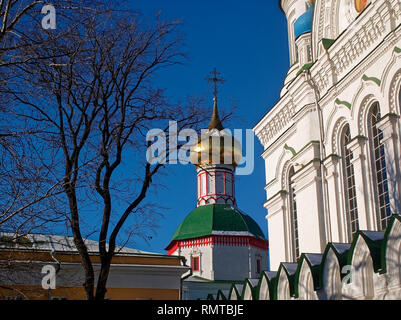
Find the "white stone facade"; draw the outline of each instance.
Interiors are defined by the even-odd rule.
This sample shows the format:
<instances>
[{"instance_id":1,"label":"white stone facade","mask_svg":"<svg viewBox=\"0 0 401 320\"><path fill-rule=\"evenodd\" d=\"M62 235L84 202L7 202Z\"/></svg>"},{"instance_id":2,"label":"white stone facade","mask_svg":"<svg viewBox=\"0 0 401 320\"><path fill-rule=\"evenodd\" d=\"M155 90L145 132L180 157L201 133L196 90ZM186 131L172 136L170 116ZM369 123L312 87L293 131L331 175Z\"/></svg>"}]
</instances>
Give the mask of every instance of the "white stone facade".
<instances>
[{"instance_id":1,"label":"white stone facade","mask_svg":"<svg viewBox=\"0 0 401 320\"><path fill-rule=\"evenodd\" d=\"M264 205L267 210L271 270L278 270L281 262L295 262L302 252L322 254L329 242L350 243L356 230L381 231L388 224L387 213L399 214L401 194L400 186L401 176L400 160L401 148L400 140L401 86L401 0L371 0L361 13L356 12L354 0L315 0L312 32L304 34L296 40L293 34L293 24L307 9L306 0L281 0L281 6L288 19L291 60L292 65L285 80L280 99L253 129L264 147L263 157L265 161L267 200ZM295 59L295 52L303 42L305 47L311 42L312 64L307 65L305 58Z\"/></svg>"}]
</instances>

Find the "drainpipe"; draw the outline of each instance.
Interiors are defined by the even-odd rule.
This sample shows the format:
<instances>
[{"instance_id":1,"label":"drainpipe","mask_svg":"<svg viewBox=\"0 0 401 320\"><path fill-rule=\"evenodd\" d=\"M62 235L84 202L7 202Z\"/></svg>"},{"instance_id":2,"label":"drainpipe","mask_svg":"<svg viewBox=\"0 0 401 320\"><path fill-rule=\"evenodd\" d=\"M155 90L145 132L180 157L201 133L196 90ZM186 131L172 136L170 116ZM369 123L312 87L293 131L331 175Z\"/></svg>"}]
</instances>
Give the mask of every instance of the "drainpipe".
<instances>
[{"instance_id":1,"label":"drainpipe","mask_svg":"<svg viewBox=\"0 0 401 320\"><path fill-rule=\"evenodd\" d=\"M180 283L180 296L179 298L181 302L182 299L183 285L183 281L191 276L192 276L193 272L192 273L192 268L190 268L189 273L189 274L181 278ZM178 257L182 260L183 266L187 266L186 263L186 259L187 258L179 256L181 257Z\"/></svg>"},{"instance_id":2,"label":"drainpipe","mask_svg":"<svg viewBox=\"0 0 401 320\"><path fill-rule=\"evenodd\" d=\"M322 187L323 205L325 225L325 233L322 240L322 248L326 245L328 240L331 240L331 229L329 216L328 203L328 196L326 174L326 169L323 163L326 156L325 144L325 135L324 130L323 117L321 108L319 104L319 92L317 87L312 77L309 69L304 71L305 76L307 82L314 91L315 105L317 111L317 115L319 128L319 135L320 163L320 170Z\"/></svg>"}]
</instances>

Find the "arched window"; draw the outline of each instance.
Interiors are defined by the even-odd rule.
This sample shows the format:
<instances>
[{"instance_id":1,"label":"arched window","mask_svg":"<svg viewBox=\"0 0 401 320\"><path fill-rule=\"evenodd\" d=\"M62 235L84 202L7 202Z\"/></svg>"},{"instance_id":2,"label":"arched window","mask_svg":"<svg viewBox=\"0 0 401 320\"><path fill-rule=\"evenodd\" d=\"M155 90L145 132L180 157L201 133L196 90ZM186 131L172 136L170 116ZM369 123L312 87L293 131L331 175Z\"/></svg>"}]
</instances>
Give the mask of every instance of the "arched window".
<instances>
[{"instance_id":1,"label":"arched window","mask_svg":"<svg viewBox=\"0 0 401 320\"><path fill-rule=\"evenodd\" d=\"M295 190L293 186L293 183L292 178L295 172L294 168L292 167L289 172L288 184L289 186L289 205L290 211L291 233L292 244L293 254L293 258L295 262L299 256L300 252L299 251L299 238L298 229L297 212L296 195Z\"/></svg>"},{"instance_id":2,"label":"arched window","mask_svg":"<svg viewBox=\"0 0 401 320\"><path fill-rule=\"evenodd\" d=\"M378 102L375 102L370 109L368 116L368 121L369 137L371 156L373 179L373 184L375 187L375 199L377 214L378 229L383 230L387 227L388 221L391 215L388 182L384 145L382 142L383 136L383 132L376 126L381 117L380 112L380 107Z\"/></svg>"},{"instance_id":3,"label":"arched window","mask_svg":"<svg viewBox=\"0 0 401 320\"><path fill-rule=\"evenodd\" d=\"M359 228L358 212L357 203L356 193L355 180L354 168L352 162L353 156L352 151L347 148L347 144L351 141L350 127L347 123L342 132L341 139L341 151L343 174L345 197L346 218L348 231L348 240L351 241L354 234Z\"/></svg>"}]
</instances>

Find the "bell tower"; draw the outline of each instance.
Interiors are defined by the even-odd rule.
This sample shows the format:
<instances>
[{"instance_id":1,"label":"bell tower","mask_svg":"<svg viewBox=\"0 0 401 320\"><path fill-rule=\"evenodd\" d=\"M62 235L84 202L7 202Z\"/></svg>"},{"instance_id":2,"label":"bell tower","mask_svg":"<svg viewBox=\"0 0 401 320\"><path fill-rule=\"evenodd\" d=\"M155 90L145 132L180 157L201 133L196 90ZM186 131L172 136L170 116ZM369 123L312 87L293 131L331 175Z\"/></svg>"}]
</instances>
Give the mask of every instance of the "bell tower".
<instances>
[{"instance_id":1,"label":"bell tower","mask_svg":"<svg viewBox=\"0 0 401 320\"><path fill-rule=\"evenodd\" d=\"M224 81L215 69L207 80L213 83L214 88L213 107L212 117L207 129L203 130L200 137L190 150L190 159L197 171L197 195L196 208L190 212L176 230L167 249L169 255L180 255L186 258L187 262L191 267L194 276L199 286L199 278L204 279L206 287L210 280L238 280L242 281L246 278L258 278L263 270L267 270L267 256L268 242L258 224L248 215L238 208L235 195L234 171L242 156L241 145L231 134L230 130L224 129L218 113L218 84Z\"/></svg>"},{"instance_id":2,"label":"bell tower","mask_svg":"<svg viewBox=\"0 0 401 320\"><path fill-rule=\"evenodd\" d=\"M281 9L285 14L287 19L288 29L289 48L290 54L290 65L292 66L299 61L299 52L298 47L296 41L299 36L309 29L309 33L311 26L311 21L309 21L313 16L314 0L279 0L279 5ZM301 17L301 21L297 20Z\"/></svg>"},{"instance_id":3,"label":"bell tower","mask_svg":"<svg viewBox=\"0 0 401 320\"><path fill-rule=\"evenodd\" d=\"M212 117L207 129L202 135L197 144L191 148L191 161L196 166L197 174L197 206L212 204L225 204L236 205L235 194L234 174L235 168L241 157L241 146L239 142L233 138L229 130L225 130L221 122L218 111L218 97L217 99L218 90L217 85L224 82L224 79L219 77L220 74L215 69L207 79L209 82L213 82L214 89L213 94L214 94L213 101L214 103Z\"/></svg>"}]
</instances>

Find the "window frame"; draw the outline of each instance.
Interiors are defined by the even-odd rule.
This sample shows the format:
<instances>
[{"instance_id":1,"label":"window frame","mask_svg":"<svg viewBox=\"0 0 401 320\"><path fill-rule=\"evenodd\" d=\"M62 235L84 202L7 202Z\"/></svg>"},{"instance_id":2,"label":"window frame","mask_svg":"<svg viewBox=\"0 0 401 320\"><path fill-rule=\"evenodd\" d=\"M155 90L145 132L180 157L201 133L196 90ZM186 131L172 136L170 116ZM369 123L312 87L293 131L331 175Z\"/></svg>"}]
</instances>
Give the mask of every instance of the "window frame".
<instances>
[{"instance_id":1,"label":"window frame","mask_svg":"<svg viewBox=\"0 0 401 320\"><path fill-rule=\"evenodd\" d=\"M288 169L288 192L289 208L290 230L291 228L290 238L293 260L296 262L300 255L299 238L298 213L297 207L295 187L294 189L292 179L295 173L295 169L293 166Z\"/></svg>"},{"instance_id":2,"label":"window frame","mask_svg":"<svg viewBox=\"0 0 401 320\"><path fill-rule=\"evenodd\" d=\"M385 145L382 143L383 133L377 125L380 121L381 118L380 105L378 101L374 101L369 107L367 114L367 127L369 147L370 163L371 170L370 171L374 195L374 206L376 214L375 220L377 224L377 228L379 231L384 230L387 226L391 216L390 196L389 191L386 156L385 155Z\"/></svg>"},{"instance_id":3,"label":"window frame","mask_svg":"<svg viewBox=\"0 0 401 320\"><path fill-rule=\"evenodd\" d=\"M192 271L195 272L199 272L200 270L200 257L198 256L193 256L192 259Z\"/></svg>"},{"instance_id":4,"label":"window frame","mask_svg":"<svg viewBox=\"0 0 401 320\"><path fill-rule=\"evenodd\" d=\"M343 126L341 131L340 140L340 152L341 158L342 182L344 198L344 203L346 226L346 233L348 236L348 241L351 241L353 236L359 229L359 213L357 203L355 175L354 167L352 163L353 156L352 151L347 148L347 144L349 144L352 140L350 128L348 123ZM352 218L354 214L355 218Z\"/></svg>"}]
</instances>

